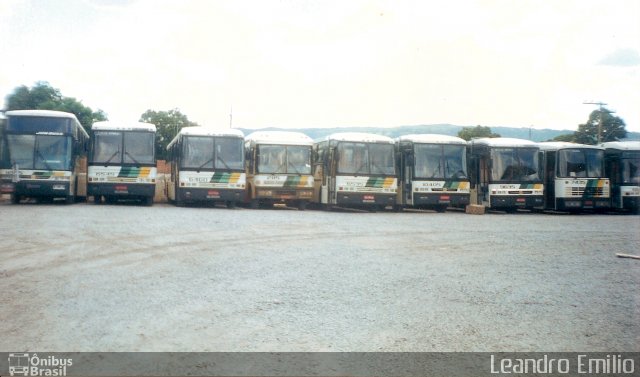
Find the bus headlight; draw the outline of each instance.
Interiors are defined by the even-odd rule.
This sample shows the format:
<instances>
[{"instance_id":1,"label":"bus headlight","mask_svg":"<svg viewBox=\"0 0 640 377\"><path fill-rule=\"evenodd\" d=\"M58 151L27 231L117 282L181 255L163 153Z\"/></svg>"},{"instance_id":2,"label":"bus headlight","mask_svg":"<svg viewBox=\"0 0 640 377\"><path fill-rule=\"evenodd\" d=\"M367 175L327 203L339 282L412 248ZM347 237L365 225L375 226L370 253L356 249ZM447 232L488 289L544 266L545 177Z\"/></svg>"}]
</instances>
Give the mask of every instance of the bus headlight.
<instances>
[{"instance_id":1,"label":"bus headlight","mask_svg":"<svg viewBox=\"0 0 640 377\"><path fill-rule=\"evenodd\" d=\"M262 196L273 196L273 194L272 190L258 190L257 195Z\"/></svg>"}]
</instances>

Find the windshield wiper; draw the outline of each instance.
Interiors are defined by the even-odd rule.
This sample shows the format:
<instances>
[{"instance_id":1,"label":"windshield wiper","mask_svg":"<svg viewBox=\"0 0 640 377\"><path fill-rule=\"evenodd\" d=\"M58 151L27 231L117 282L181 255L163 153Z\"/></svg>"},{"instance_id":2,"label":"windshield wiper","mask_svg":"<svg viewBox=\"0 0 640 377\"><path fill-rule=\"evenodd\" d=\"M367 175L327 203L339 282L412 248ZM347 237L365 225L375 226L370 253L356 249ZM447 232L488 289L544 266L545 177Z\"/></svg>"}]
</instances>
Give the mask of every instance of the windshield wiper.
<instances>
[{"instance_id":1,"label":"windshield wiper","mask_svg":"<svg viewBox=\"0 0 640 377\"><path fill-rule=\"evenodd\" d=\"M53 170L49 164L47 162L42 154L38 148L36 148L36 152L37 154L40 158L45 166L47 170Z\"/></svg>"},{"instance_id":2,"label":"windshield wiper","mask_svg":"<svg viewBox=\"0 0 640 377\"><path fill-rule=\"evenodd\" d=\"M213 161L214 158L213 157L211 158L203 163L203 164L198 167L197 170L199 170L203 168L204 166Z\"/></svg>"},{"instance_id":3,"label":"windshield wiper","mask_svg":"<svg viewBox=\"0 0 640 377\"><path fill-rule=\"evenodd\" d=\"M108 158L107 161L104 162L104 164L108 164L112 159L120 153L120 151L118 150L112 154L111 157Z\"/></svg>"},{"instance_id":4,"label":"windshield wiper","mask_svg":"<svg viewBox=\"0 0 640 377\"><path fill-rule=\"evenodd\" d=\"M123 152L125 153L125 155L129 156L130 159L131 157L131 161L132 159L134 163L139 164L139 162L127 151Z\"/></svg>"},{"instance_id":5,"label":"windshield wiper","mask_svg":"<svg viewBox=\"0 0 640 377\"><path fill-rule=\"evenodd\" d=\"M231 169L227 163L218 155L217 157L216 155L217 160L221 162L227 169Z\"/></svg>"}]
</instances>

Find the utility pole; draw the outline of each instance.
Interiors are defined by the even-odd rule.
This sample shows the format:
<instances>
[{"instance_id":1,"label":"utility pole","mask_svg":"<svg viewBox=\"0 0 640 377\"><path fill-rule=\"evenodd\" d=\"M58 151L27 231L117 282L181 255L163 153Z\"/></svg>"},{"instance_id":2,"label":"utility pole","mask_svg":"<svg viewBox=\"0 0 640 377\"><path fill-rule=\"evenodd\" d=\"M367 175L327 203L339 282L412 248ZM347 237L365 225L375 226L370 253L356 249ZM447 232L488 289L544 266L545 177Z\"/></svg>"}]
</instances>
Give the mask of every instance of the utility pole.
<instances>
[{"instance_id":1,"label":"utility pole","mask_svg":"<svg viewBox=\"0 0 640 377\"><path fill-rule=\"evenodd\" d=\"M232 105L231 105L229 117L230 121L229 122L229 127L232 128L233 128L232 124L233 114L233 109Z\"/></svg>"},{"instance_id":2,"label":"utility pole","mask_svg":"<svg viewBox=\"0 0 640 377\"><path fill-rule=\"evenodd\" d=\"M602 126L604 119L603 115L605 112L610 114L615 112L608 110L603 107L607 105L608 104L601 102L583 102L583 104L599 105L599 116L598 129L597 140L597 144L600 144L602 140Z\"/></svg>"}]
</instances>

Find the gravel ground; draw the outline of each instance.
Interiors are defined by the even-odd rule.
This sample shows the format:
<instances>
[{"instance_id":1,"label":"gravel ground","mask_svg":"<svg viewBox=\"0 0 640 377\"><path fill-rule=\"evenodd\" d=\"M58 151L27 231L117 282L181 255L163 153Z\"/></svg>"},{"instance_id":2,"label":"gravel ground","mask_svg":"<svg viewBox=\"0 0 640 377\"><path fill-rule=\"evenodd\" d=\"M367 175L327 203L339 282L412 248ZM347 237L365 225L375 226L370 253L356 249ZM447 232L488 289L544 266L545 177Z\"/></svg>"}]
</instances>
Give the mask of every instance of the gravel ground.
<instances>
[{"instance_id":1,"label":"gravel ground","mask_svg":"<svg viewBox=\"0 0 640 377\"><path fill-rule=\"evenodd\" d=\"M442 214L428 212L372 213L206 208L178 208L165 204L144 207L129 205L0 204L0 350L95 351L604 351L640 351L640 260L615 258L615 253L637 253L640 237L640 216L612 215L489 214L480 217L457 212Z\"/></svg>"}]
</instances>

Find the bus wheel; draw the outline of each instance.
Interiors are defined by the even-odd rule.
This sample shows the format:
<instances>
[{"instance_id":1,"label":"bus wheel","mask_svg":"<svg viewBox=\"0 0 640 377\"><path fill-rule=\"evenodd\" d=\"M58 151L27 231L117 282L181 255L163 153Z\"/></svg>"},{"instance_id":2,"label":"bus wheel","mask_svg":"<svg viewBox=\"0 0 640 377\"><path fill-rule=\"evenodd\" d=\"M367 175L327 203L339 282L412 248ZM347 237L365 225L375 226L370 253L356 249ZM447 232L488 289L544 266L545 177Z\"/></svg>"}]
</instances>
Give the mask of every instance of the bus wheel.
<instances>
[{"instance_id":1,"label":"bus wheel","mask_svg":"<svg viewBox=\"0 0 640 377\"><path fill-rule=\"evenodd\" d=\"M101 199L102 199L100 195L94 195L93 198L94 204L99 204L101 203Z\"/></svg>"},{"instance_id":2,"label":"bus wheel","mask_svg":"<svg viewBox=\"0 0 640 377\"><path fill-rule=\"evenodd\" d=\"M152 206L153 204L153 197L151 196L147 197L143 200L145 206Z\"/></svg>"},{"instance_id":3,"label":"bus wheel","mask_svg":"<svg viewBox=\"0 0 640 377\"><path fill-rule=\"evenodd\" d=\"M229 209L234 209L236 206L236 202L234 201L227 201L226 203L226 207Z\"/></svg>"},{"instance_id":4,"label":"bus wheel","mask_svg":"<svg viewBox=\"0 0 640 377\"><path fill-rule=\"evenodd\" d=\"M298 208L301 212L302 211L306 210L307 206L307 202L305 201L300 201L298 204Z\"/></svg>"},{"instance_id":5,"label":"bus wheel","mask_svg":"<svg viewBox=\"0 0 640 377\"><path fill-rule=\"evenodd\" d=\"M439 213L443 213L446 212L447 208L447 206L445 205L440 205L442 206L438 206L434 209Z\"/></svg>"},{"instance_id":6,"label":"bus wheel","mask_svg":"<svg viewBox=\"0 0 640 377\"><path fill-rule=\"evenodd\" d=\"M75 196L73 195L70 195L66 196L65 200L65 204L73 204L75 201Z\"/></svg>"},{"instance_id":7,"label":"bus wheel","mask_svg":"<svg viewBox=\"0 0 640 377\"><path fill-rule=\"evenodd\" d=\"M258 209L260 204L258 199L252 199L250 203L250 208L253 209Z\"/></svg>"},{"instance_id":8,"label":"bus wheel","mask_svg":"<svg viewBox=\"0 0 640 377\"><path fill-rule=\"evenodd\" d=\"M12 194L11 197L11 203L14 204L19 204L21 199L19 194Z\"/></svg>"}]
</instances>

